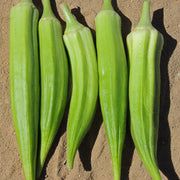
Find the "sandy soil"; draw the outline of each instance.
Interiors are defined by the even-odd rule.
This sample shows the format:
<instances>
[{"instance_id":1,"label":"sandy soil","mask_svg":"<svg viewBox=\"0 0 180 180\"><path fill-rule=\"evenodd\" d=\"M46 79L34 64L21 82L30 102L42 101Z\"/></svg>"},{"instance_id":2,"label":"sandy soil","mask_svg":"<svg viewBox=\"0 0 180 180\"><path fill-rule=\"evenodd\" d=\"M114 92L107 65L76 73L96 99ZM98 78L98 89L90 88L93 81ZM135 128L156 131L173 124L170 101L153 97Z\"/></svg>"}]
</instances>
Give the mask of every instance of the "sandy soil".
<instances>
[{"instance_id":1,"label":"sandy soil","mask_svg":"<svg viewBox=\"0 0 180 180\"><path fill-rule=\"evenodd\" d=\"M153 25L163 34L165 41L161 62L161 95L160 118L160 123L158 149L158 162L163 180L176 180L180 179L180 97L180 63L179 59L180 55L180 1L176 0L152 0L151 7L151 13L153 21ZM82 143L76 156L73 170L69 171L66 167L66 133L67 111L48 157L41 180L47 179L48 180L112 180L113 178L111 158L99 107L98 106L93 125ZM18 2L18 0L1 0L0 3L0 179L5 180L23 180L24 178L22 167L13 124L10 105L9 80L9 16L10 8ZM122 180L150 180L151 178L144 166L140 160L134 146L128 129L123 153L122 168ZM140 16L143 0L113 0L114 7L120 15L122 19L122 25L123 37L125 38L132 28L136 26ZM68 4L79 21L84 24L95 30L94 19L96 15L102 7L102 0L67 0ZM65 1L61 0L56 1L52 0L53 9L57 17L63 17L58 4ZM42 13L42 4L37 0L33 0ZM64 28L65 23L61 20Z\"/></svg>"}]
</instances>

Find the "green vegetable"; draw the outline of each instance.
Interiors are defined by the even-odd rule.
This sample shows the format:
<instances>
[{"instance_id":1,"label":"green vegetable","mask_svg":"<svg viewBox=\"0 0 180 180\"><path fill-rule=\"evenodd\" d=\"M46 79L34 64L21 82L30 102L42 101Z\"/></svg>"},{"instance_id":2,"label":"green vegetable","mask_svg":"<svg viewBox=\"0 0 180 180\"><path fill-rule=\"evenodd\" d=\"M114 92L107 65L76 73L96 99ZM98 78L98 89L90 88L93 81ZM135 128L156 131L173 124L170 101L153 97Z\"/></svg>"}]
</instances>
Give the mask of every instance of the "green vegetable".
<instances>
[{"instance_id":1,"label":"green vegetable","mask_svg":"<svg viewBox=\"0 0 180 180\"><path fill-rule=\"evenodd\" d=\"M78 147L83 138L88 130L91 124L96 105L98 93L98 75L97 68L96 55L92 37L90 30L86 27L76 21L72 14L71 14L67 4L62 4L61 6L67 23L64 36L63 37L69 54L72 74L72 86L73 84L69 113L67 129L67 164L69 168L73 167L74 158Z\"/></svg>"},{"instance_id":2,"label":"green vegetable","mask_svg":"<svg viewBox=\"0 0 180 180\"><path fill-rule=\"evenodd\" d=\"M114 180L120 180L121 168L121 159L126 129L127 100L127 86L128 78L127 65L124 47L122 38L121 33L121 21L120 17L113 9L111 4L111 0L104 0L104 4L102 9L95 18L96 30L98 60L99 80L99 85L100 101L103 118L104 123L107 137L109 144L112 160L113 169L114 173Z\"/></svg>"},{"instance_id":3,"label":"green vegetable","mask_svg":"<svg viewBox=\"0 0 180 180\"><path fill-rule=\"evenodd\" d=\"M12 112L15 129L16 134L20 152L22 163L26 180L35 180L36 170L36 161L38 133L39 113L39 67L38 56L37 33L37 26L39 13L33 4L31 0L21 0L16 6L12 7L10 15L10 81L11 103Z\"/></svg>"},{"instance_id":4,"label":"green vegetable","mask_svg":"<svg viewBox=\"0 0 180 180\"><path fill-rule=\"evenodd\" d=\"M127 37L127 41L129 56L130 71L129 86L130 115L131 119L130 125L132 137L134 141L137 151L142 161L154 180L160 180L161 178L158 169L156 154L157 154L157 141L158 137L159 115L160 89L160 60L161 52L163 45L163 38L161 34L151 25L149 9L150 9L150 1L145 1L143 5L142 15L140 21L138 25Z\"/></svg>"},{"instance_id":5,"label":"green vegetable","mask_svg":"<svg viewBox=\"0 0 180 180\"><path fill-rule=\"evenodd\" d=\"M51 9L50 0L43 0L44 9L43 14L39 22L39 30L40 58L41 80L41 102L40 133L40 145L38 157L38 165L37 176L39 176L41 172L43 166L47 155L51 146L60 124L64 113L66 103L68 87L68 64L64 46L62 36L62 29L60 23L53 13Z\"/></svg>"}]
</instances>

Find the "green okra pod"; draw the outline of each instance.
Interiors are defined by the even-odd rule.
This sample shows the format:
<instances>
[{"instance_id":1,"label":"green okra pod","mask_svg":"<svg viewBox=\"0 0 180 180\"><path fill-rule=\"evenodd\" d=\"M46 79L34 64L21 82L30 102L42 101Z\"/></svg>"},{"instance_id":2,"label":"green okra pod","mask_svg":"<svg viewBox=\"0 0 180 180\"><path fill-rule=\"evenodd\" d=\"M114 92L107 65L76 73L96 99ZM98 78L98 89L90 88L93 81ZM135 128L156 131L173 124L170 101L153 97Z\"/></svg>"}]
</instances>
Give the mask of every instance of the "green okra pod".
<instances>
[{"instance_id":1,"label":"green okra pod","mask_svg":"<svg viewBox=\"0 0 180 180\"><path fill-rule=\"evenodd\" d=\"M37 27L39 14L38 11L33 4L31 0L22 0L18 4L11 9L10 16L10 83L11 103L12 113L15 129L23 167L26 180L35 180L36 172L36 161L38 134L39 112L39 68L38 55L37 32Z\"/></svg>"},{"instance_id":2,"label":"green okra pod","mask_svg":"<svg viewBox=\"0 0 180 180\"><path fill-rule=\"evenodd\" d=\"M69 168L73 167L74 158L78 147L90 126L92 122L92 120L96 105L98 92L98 77L96 57L95 49L92 36L90 31L88 28L77 22L71 13L67 5L68 4L62 4L61 7L63 11L66 21L66 26L65 33L63 37L69 54L72 74L72 92L68 119L67 132L67 164Z\"/></svg>"},{"instance_id":3,"label":"green okra pod","mask_svg":"<svg viewBox=\"0 0 180 180\"><path fill-rule=\"evenodd\" d=\"M127 89L128 77L127 64L125 52L122 38L121 33L121 21L120 17L113 9L111 4L111 0L104 0L104 4L102 10L98 14L95 19L96 31L96 37L98 60L99 82L99 87L100 101L103 118L103 120L110 149L112 161L114 176L114 180L120 180L121 170L121 159L126 129L127 100Z\"/></svg>"},{"instance_id":4,"label":"green okra pod","mask_svg":"<svg viewBox=\"0 0 180 180\"><path fill-rule=\"evenodd\" d=\"M40 138L38 158L37 176L39 177L44 164L45 160L50 148L58 129L62 119L64 112L66 104L67 95L68 87L68 64L64 44L63 45L62 29L59 21L54 15L51 9L50 0L43 0L43 13L41 18L39 22L39 41L40 59L41 81L41 98L40 121Z\"/></svg>"},{"instance_id":5,"label":"green okra pod","mask_svg":"<svg viewBox=\"0 0 180 180\"><path fill-rule=\"evenodd\" d=\"M150 21L150 1L145 1L143 5L142 15L139 23L135 29L128 35L127 40L128 49L129 55L130 73L129 82L129 93L130 115L130 125L132 137L136 148L139 155L142 161L154 180L160 180L161 178L158 169L157 160L156 156L157 150L158 128L159 124L159 113L160 91L160 58L163 45L163 38L161 34L153 27Z\"/></svg>"}]
</instances>

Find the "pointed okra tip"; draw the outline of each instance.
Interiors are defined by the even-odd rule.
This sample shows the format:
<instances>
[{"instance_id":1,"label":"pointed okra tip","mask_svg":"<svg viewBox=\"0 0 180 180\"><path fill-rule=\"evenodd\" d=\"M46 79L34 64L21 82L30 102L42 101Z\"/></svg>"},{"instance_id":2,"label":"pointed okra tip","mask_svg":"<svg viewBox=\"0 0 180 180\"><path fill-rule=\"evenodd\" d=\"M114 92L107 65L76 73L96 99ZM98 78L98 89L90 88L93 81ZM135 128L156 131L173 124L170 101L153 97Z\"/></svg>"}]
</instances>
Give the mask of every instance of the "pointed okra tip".
<instances>
[{"instance_id":1,"label":"pointed okra tip","mask_svg":"<svg viewBox=\"0 0 180 180\"><path fill-rule=\"evenodd\" d=\"M137 26L138 27L146 26L146 27L150 26L148 27L152 27L150 16L150 0L146 1L143 3L143 4L141 17L139 22Z\"/></svg>"},{"instance_id":2,"label":"pointed okra tip","mask_svg":"<svg viewBox=\"0 0 180 180\"><path fill-rule=\"evenodd\" d=\"M37 165L36 176L38 178L40 178L43 167L39 161Z\"/></svg>"},{"instance_id":3,"label":"pointed okra tip","mask_svg":"<svg viewBox=\"0 0 180 180\"><path fill-rule=\"evenodd\" d=\"M67 161L67 166L69 170L73 169L73 162Z\"/></svg>"},{"instance_id":4,"label":"pointed okra tip","mask_svg":"<svg viewBox=\"0 0 180 180\"><path fill-rule=\"evenodd\" d=\"M71 169L69 170L73 169L74 162L75 152L70 151L73 149L69 148L67 150L67 165L68 169ZM68 145L67 147L69 147Z\"/></svg>"},{"instance_id":5,"label":"pointed okra tip","mask_svg":"<svg viewBox=\"0 0 180 180\"><path fill-rule=\"evenodd\" d=\"M70 31L75 31L84 27L84 26L77 21L71 12L67 4L66 3L62 3L61 5L60 3L60 6L64 15L66 23L66 26L65 33L72 32Z\"/></svg>"}]
</instances>

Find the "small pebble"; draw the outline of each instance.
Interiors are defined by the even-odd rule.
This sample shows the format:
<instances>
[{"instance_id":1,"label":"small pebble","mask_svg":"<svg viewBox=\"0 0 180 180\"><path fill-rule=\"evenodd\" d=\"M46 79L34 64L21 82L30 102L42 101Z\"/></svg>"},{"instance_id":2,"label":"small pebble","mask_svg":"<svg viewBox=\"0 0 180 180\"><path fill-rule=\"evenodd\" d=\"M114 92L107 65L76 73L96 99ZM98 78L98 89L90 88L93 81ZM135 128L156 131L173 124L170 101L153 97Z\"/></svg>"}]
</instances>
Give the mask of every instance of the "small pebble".
<instances>
[{"instance_id":1,"label":"small pebble","mask_svg":"<svg viewBox=\"0 0 180 180\"><path fill-rule=\"evenodd\" d=\"M45 178L48 178L48 175L45 175Z\"/></svg>"}]
</instances>

